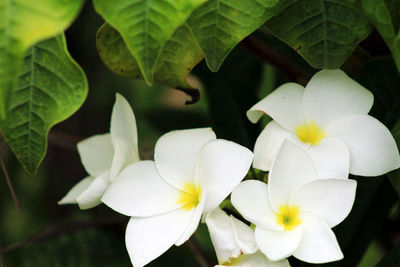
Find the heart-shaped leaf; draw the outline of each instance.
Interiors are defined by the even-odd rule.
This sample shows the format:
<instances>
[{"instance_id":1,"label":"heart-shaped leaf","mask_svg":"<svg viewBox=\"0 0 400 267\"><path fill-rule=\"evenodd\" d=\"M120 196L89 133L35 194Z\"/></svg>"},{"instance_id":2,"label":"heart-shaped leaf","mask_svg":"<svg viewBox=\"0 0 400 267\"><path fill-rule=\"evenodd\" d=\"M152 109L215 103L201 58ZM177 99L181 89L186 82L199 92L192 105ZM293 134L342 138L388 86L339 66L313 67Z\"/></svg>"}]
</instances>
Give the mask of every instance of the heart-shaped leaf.
<instances>
[{"instance_id":1,"label":"heart-shaped leaf","mask_svg":"<svg viewBox=\"0 0 400 267\"><path fill-rule=\"evenodd\" d=\"M182 25L193 11L207 0L116 0L112 1L106 0L94 0L94 4L97 12L113 27L119 32L126 43L130 52L135 58L145 80L150 86L153 82L153 78L159 56L164 45L171 37L178 27Z\"/></svg>"},{"instance_id":2,"label":"heart-shaped leaf","mask_svg":"<svg viewBox=\"0 0 400 267\"><path fill-rule=\"evenodd\" d=\"M47 135L51 127L55 124L64 120L73 114L83 103L86 97L88 89L87 81L84 73L77 63L72 59L67 50L64 34L41 42L29 49L23 61L22 67L19 73L18 86L12 91L10 99L10 107L6 120L0 123L1 129L4 137L24 168L31 174L35 172L45 155L47 147Z\"/></svg>"},{"instance_id":3,"label":"heart-shaped leaf","mask_svg":"<svg viewBox=\"0 0 400 267\"><path fill-rule=\"evenodd\" d=\"M77 15L85 0L75 0L71 1L59 0L0 0L0 118L4 120L8 108L9 96L12 90L17 84L19 69L26 51L30 47L39 41L46 39L64 31L70 25Z\"/></svg>"},{"instance_id":4,"label":"heart-shaped leaf","mask_svg":"<svg viewBox=\"0 0 400 267\"><path fill-rule=\"evenodd\" d=\"M372 30L372 26L362 9L360 0L298 0L287 7L278 15L269 20L265 25L268 30L295 49L300 54L315 68L320 68L335 69L340 67L350 55L360 41L367 37Z\"/></svg>"},{"instance_id":5,"label":"heart-shaped leaf","mask_svg":"<svg viewBox=\"0 0 400 267\"><path fill-rule=\"evenodd\" d=\"M196 41L190 29L186 24L182 24L175 32L171 38L166 42L161 51L158 62L155 69L154 76L154 80L158 83L164 84L170 87L180 89L189 94L197 94L197 91L191 90L192 88L186 81L187 76L191 71L204 57L203 53ZM97 45L100 56L107 67L117 74L123 76L128 77L143 78L137 61L130 53L124 41L119 33L113 28L105 23L99 30L97 36Z\"/></svg>"},{"instance_id":6,"label":"heart-shaped leaf","mask_svg":"<svg viewBox=\"0 0 400 267\"><path fill-rule=\"evenodd\" d=\"M195 11L189 19L189 24L198 41L204 52L209 69L215 72L219 69L225 59L235 46L243 39L262 25L269 19L295 0L285 1L273 0L269 1L251 0L242 1L232 0L210 0Z\"/></svg>"}]
</instances>

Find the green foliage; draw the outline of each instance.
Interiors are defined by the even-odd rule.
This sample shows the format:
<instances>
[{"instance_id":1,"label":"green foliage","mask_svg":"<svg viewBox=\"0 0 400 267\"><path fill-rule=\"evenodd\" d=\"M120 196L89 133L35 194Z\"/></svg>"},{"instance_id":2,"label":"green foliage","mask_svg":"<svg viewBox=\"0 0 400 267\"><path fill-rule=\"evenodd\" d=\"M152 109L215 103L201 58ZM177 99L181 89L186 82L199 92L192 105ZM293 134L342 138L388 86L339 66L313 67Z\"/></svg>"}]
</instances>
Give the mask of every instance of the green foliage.
<instances>
[{"instance_id":1,"label":"green foliage","mask_svg":"<svg viewBox=\"0 0 400 267\"><path fill-rule=\"evenodd\" d=\"M383 38L390 49L392 53L397 66L399 73L400 71L400 2L397 0L363 0L363 7L365 12L373 23Z\"/></svg>"},{"instance_id":2,"label":"green foliage","mask_svg":"<svg viewBox=\"0 0 400 267\"><path fill-rule=\"evenodd\" d=\"M51 127L55 124L64 120L73 114L83 103L86 98L88 86L84 72L71 57L67 50L65 38L62 34L57 37L40 42L31 48L25 56L19 75L18 86L12 91L10 99L10 107L7 118L0 124L3 135L9 145L16 155L20 162L29 173L35 173L46 152L47 146L47 135Z\"/></svg>"},{"instance_id":3,"label":"green foliage","mask_svg":"<svg viewBox=\"0 0 400 267\"><path fill-rule=\"evenodd\" d=\"M194 9L202 4L207 0L116 0L112 1L106 0L94 0L94 4L97 12L104 17L104 19L120 33L127 45L130 52L136 59L145 81L150 85L153 83L153 78L161 51L164 45L171 37L177 28L183 24Z\"/></svg>"},{"instance_id":4,"label":"green foliage","mask_svg":"<svg viewBox=\"0 0 400 267\"><path fill-rule=\"evenodd\" d=\"M279 38L288 44L300 54L315 68L335 69L340 67L350 55L360 41L362 41L371 32L372 28L369 21L362 11L360 0L345 0L341 1L335 0L298 0L286 8L279 14L271 19L265 24L266 28Z\"/></svg>"},{"instance_id":5,"label":"green foliage","mask_svg":"<svg viewBox=\"0 0 400 267\"><path fill-rule=\"evenodd\" d=\"M187 25L183 23L175 32L162 48L160 54L159 59L154 72L154 80L159 83L175 88L181 88L189 91L192 87L187 83L186 78L194 66L198 64L204 57L202 51L198 45L191 31ZM104 24L99 30L97 36L97 45L100 56L107 67L117 74L122 76L129 77L143 78L138 63L130 53L120 34L108 24Z\"/></svg>"},{"instance_id":6,"label":"green foliage","mask_svg":"<svg viewBox=\"0 0 400 267\"><path fill-rule=\"evenodd\" d=\"M77 15L85 0L64 1L66 0L37 0L33 1L29 0L0 0L0 119L5 119L9 101L9 96L11 92L17 85L17 75L21 66L24 55L27 49L39 41L46 39L60 33L70 25Z\"/></svg>"},{"instance_id":7,"label":"green foliage","mask_svg":"<svg viewBox=\"0 0 400 267\"><path fill-rule=\"evenodd\" d=\"M245 1L229 0L210 0L195 11L189 19L190 26L205 54L207 64L210 69L215 72L219 69L225 59L235 46L243 39L258 28L274 15L278 13L291 2L295 0L288 1L270 0L272 1L249 0Z\"/></svg>"}]
</instances>

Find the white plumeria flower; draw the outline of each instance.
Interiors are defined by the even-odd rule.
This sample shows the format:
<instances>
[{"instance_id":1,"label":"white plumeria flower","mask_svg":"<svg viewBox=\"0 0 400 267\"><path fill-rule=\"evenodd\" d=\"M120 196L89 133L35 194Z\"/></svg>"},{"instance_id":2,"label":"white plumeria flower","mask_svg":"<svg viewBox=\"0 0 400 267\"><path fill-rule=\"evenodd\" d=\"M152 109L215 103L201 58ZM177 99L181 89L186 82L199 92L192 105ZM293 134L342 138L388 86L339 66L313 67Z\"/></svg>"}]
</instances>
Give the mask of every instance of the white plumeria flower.
<instances>
[{"instance_id":1,"label":"white plumeria flower","mask_svg":"<svg viewBox=\"0 0 400 267\"><path fill-rule=\"evenodd\" d=\"M173 131L162 136L157 142L155 148L155 161L143 161L132 164L122 171L120 175L104 194L102 201L111 208L118 212L131 217L126 230L126 244L132 263L136 267L143 266L161 255L174 244L178 246L184 243L196 230L202 215L216 208L242 180L249 170L253 157L252 152L246 148L232 142L216 138L215 133L209 128Z\"/></svg>"},{"instance_id":2,"label":"white plumeria flower","mask_svg":"<svg viewBox=\"0 0 400 267\"><path fill-rule=\"evenodd\" d=\"M259 251L256 243L253 230L245 224L231 215L229 216L219 208L217 208L207 215L205 220L210 234L211 240L214 246L219 263L216 267L230 266L243 267L289 267L290 265L286 259L282 261L272 262L263 254Z\"/></svg>"},{"instance_id":3,"label":"white plumeria flower","mask_svg":"<svg viewBox=\"0 0 400 267\"><path fill-rule=\"evenodd\" d=\"M369 176L378 176L395 169L400 166L399 152L393 137L387 128L376 119L368 115L373 103L373 94L350 78L340 70L322 70L313 76L305 88L298 84L292 83L287 83L281 86L261 101L252 107L247 113L249 120L256 123L265 112L274 119L267 125L258 138L254 150L254 158L253 167L263 170L268 171L283 141L287 138L305 149L315 164L319 177L336 177L347 176L349 172L356 175Z\"/></svg>"},{"instance_id":4,"label":"white plumeria flower","mask_svg":"<svg viewBox=\"0 0 400 267\"><path fill-rule=\"evenodd\" d=\"M111 119L110 133L94 136L86 139L78 143L78 150L82 163L89 175L77 184L69 191L65 197L58 202L60 204L78 204L81 209L88 209L96 206L101 203L101 198L108 187L115 179L121 170L126 166L140 160L138 150L137 132L135 116L129 104L123 96L116 94L116 101L113 108Z\"/></svg>"},{"instance_id":5,"label":"white plumeria flower","mask_svg":"<svg viewBox=\"0 0 400 267\"><path fill-rule=\"evenodd\" d=\"M256 225L255 232L256 243L261 251L270 259L275 261L283 259L292 255L300 260L312 263L322 263L340 260L343 256L335 236L331 228L343 221L350 212L355 199L356 181L348 179L321 179L316 177L316 173L313 163L305 151L289 141L284 141L272 166L269 176L268 185L260 181L250 180L243 182L233 191L231 198L233 206L249 221Z\"/></svg>"}]
</instances>

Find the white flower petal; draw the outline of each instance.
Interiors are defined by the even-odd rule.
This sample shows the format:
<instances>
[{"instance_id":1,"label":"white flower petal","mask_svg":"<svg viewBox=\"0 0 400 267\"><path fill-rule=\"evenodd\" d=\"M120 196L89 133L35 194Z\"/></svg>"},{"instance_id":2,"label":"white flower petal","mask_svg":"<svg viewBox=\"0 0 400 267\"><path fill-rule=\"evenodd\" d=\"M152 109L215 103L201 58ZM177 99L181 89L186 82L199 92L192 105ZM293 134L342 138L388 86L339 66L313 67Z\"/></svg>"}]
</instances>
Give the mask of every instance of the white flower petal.
<instances>
[{"instance_id":1,"label":"white flower petal","mask_svg":"<svg viewBox=\"0 0 400 267\"><path fill-rule=\"evenodd\" d=\"M290 265L287 259L286 259L279 261L270 261L265 255L258 251L258 252L255 253L250 255L243 255L242 254L240 263L243 265L238 265L236 266L243 267L290 267ZM246 265L243 264L248 264Z\"/></svg>"},{"instance_id":2,"label":"white flower petal","mask_svg":"<svg viewBox=\"0 0 400 267\"><path fill-rule=\"evenodd\" d=\"M208 194L204 193L201 196L201 200L195 209L192 209L192 214L193 212L192 218L190 222L186 228L184 232L175 243L176 246L179 246L186 242L192 235L197 229L201 219L206 201L207 199L207 195Z\"/></svg>"},{"instance_id":3,"label":"white flower petal","mask_svg":"<svg viewBox=\"0 0 400 267\"><path fill-rule=\"evenodd\" d=\"M287 139L300 145L303 144L295 135L284 128L274 121L270 121L266 126L257 138L254 149L254 156L253 167L265 171L269 171L274 160L284 140Z\"/></svg>"},{"instance_id":4,"label":"white flower petal","mask_svg":"<svg viewBox=\"0 0 400 267\"><path fill-rule=\"evenodd\" d=\"M351 211L355 198L357 182L355 180L333 179L324 179L313 181L302 186L298 191L294 193L291 201L291 205L296 205L303 211L310 212L319 216L332 228L344 220Z\"/></svg>"},{"instance_id":5,"label":"white flower petal","mask_svg":"<svg viewBox=\"0 0 400 267\"><path fill-rule=\"evenodd\" d=\"M346 144L339 139L327 137L322 140L318 145L311 146L307 151L308 154L312 160L316 169L317 177L322 178L348 178L349 168L350 170L350 153Z\"/></svg>"},{"instance_id":6,"label":"white flower petal","mask_svg":"<svg viewBox=\"0 0 400 267\"><path fill-rule=\"evenodd\" d=\"M398 149L395 141L389 130L381 123L374 118L368 115L351 115L344 116L332 122L327 129L330 135L340 139L349 147L350 155L350 173L363 176L378 176L400 167L400 158Z\"/></svg>"},{"instance_id":7,"label":"white flower petal","mask_svg":"<svg viewBox=\"0 0 400 267\"><path fill-rule=\"evenodd\" d=\"M329 123L333 120L341 116L353 114L367 114L371 108L373 103L373 97L372 93L353 80L340 70L322 70L315 74L307 85L304 92L303 101L304 104L303 109L307 121L314 121L318 126L323 126Z\"/></svg>"},{"instance_id":8,"label":"white flower petal","mask_svg":"<svg viewBox=\"0 0 400 267\"><path fill-rule=\"evenodd\" d=\"M111 142L111 138L110 134L104 134L100 135L96 135L89 138L85 139L77 144L78 151L83 165L88 173L93 177L97 177L110 169L114 152L113 146Z\"/></svg>"},{"instance_id":9,"label":"white flower petal","mask_svg":"<svg viewBox=\"0 0 400 267\"><path fill-rule=\"evenodd\" d=\"M304 89L301 85L293 83L286 83L279 87L266 97L255 105L247 112L247 116L251 122L256 123L262 115L264 113L273 118L278 123L288 130L294 132L296 127L304 123L304 119L302 109L302 105Z\"/></svg>"},{"instance_id":10,"label":"white flower petal","mask_svg":"<svg viewBox=\"0 0 400 267\"><path fill-rule=\"evenodd\" d=\"M196 167L195 183L201 185L203 191L207 193L207 200L205 206L205 212L213 211L231 192L240 182L246 175L250 167L253 157L253 153L246 148L233 142L219 139L208 142L203 148L202 148L198 159L198 163Z\"/></svg>"},{"instance_id":11,"label":"white flower petal","mask_svg":"<svg viewBox=\"0 0 400 267\"><path fill-rule=\"evenodd\" d=\"M245 219L251 222L256 225L266 227L272 229L283 229L277 225L276 220L276 216L270 206L267 186L265 183L255 180L248 180L239 184L233 191L231 196L231 200L232 204L239 212Z\"/></svg>"},{"instance_id":12,"label":"white flower petal","mask_svg":"<svg viewBox=\"0 0 400 267\"><path fill-rule=\"evenodd\" d=\"M298 249L300 242L302 238L303 232L301 227L297 227L290 231L275 231L264 228L257 226L255 230L255 236L257 244L259 248L270 260L275 261L283 260L291 255Z\"/></svg>"},{"instance_id":13,"label":"white flower petal","mask_svg":"<svg viewBox=\"0 0 400 267\"><path fill-rule=\"evenodd\" d=\"M59 205L68 204L77 204L76 199L80 194L88 188L93 181L95 179L92 177L86 177L76 184L58 203Z\"/></svg>"},{"instance_id":14,"label":"white flower petal","mask_svg":"<svg viewBox=\"0 0 400 267\"><path fill-rule=\"evenodd\" d=\"M178 208L183 205L178 203L180 191L165 182L160 176L157 171L153 161L141 161L130 165L123 170L118 177L109 187L101 201L111 208L118 212L128 216L143 217L164 213Z\"/></svg>"},{"instance_id":15,"label":"white flower petal","mask_svg":"<svg viewBox=\"0 0 400 267\"><path fill-rule=\"evenodd\" d=\"M219 263L223 263L228 261L232 257L237 257L241 254L241 250L238 244L237 244L232 223L229 216L223 211L219 208L217 208L208 214L207 215L205 220L209 231L211 240L215 250L217 257Z\"/></svg>"},{"instance_id":16,"label":"white flower petal","mask_svg":"<svg viewBox=\"0 0 400 267\"><path fill-rule=\"evenodd\" d=\"M268 186L270 201L272 209L278 212L280 205L287 205L291 194L302 185L316 179L316 174L314 166L311 159L303 149L289 141L285 140L281 147L269 173Z\"/></svg>"},{"instance_id":17,"label":"white flower petal","mask_svg":"<svg viewBox=\"0 0 400 267\"><path fill-rule=\"evenodd\" d=\"M247 225L241 221L235 218L234 216L230 215L230 219L234 232L235 239L241 250L244 254L251 254L256 252L258 248L257 245L255 241L254 231Z\"/></svg>"},{"instance_id":18,"label":"white flower petal","mask_svg":"<svg viewBox=\"0 0 400 267\"><path fill-rule=\"evenodd\" d=\"M194 180L195 168L200 151L205 144L212 140L216 139L215 133L213 132L211 128L200 128L198 129L172 131L165 134L157 141L155 148L155 154L154 156L157 169L161 176L169 183L179 189L184 189L184 184L189 180Z\"/></svg>"},{"instance_id":19,"label":"white flower petal","mask_svg":"<svg viewBox=\"0 0 400 267\"><path fill-rule=\"evenodd\" d=\"M129 147L125 140L121 138L113 138L112 141L113 141L114 151L114 155L110 171L110 180L113 182L123 168L132 163L136 162L131 159L131 151L129 151Z\"/></svg>"},{"instance_id":20,"label":"white flower petal","mask_svg":"<svg viewBox=\"0 0 400 267\"><path fill-rule=\"evenodd\" d=\"M138 137L137 133L136 120L134 114L130 105L124 97L120 94L116 94L116 100L113 109L112 113L110 131L112 139L123 139L126 145L132 159L131 163L135 162L139 160L138 145Z\"/></svg>"},{"instance_id":21,"label":"white flower petal","mask_svg":"<svg viewBox=\"0 0 400 267\"><path fill-rule=\"evenodd\" d=\"M336 239L335 235L322 219L315 215L310 213L304 213L302 216L302 220L303 236L299 245L296 251L294 251L293 256L303 261L310 263L323 263L335 261L342 259L343 255L341 251L338 243Z\"/></svg>"},{"instance_id":22,"label":"white flower petal","mask_svg":"<svg viewBox=\"0 0 400 267\"><path fill-rule=\"evenodd\" d=\"M184 231L192 218L193 210L189 213L182 209L178 209L178 210L154 216L142 218L138 218L132 217L129 222L126 231L125 239L128 252L133 266L138 267L142 267L158 257L166 251L177 241Z\"/></svg>"},{"instance_id":23,"label":"white flower petal","mask_svg":"<svg viewBox=\"0 0 400 267\"><path fill-rule=\"evenodd\" d=\"M92 183L76 198L76 200L78 204L81 209L87 209L92 208L100 204L101 204L101 199L104 193L110 184L110 173L107 171L94 179Z\"/></svg>"},{"instance_id":24,"label":"white flower petal","mask_svg":"<svg viewBox=\"0 0 400 267\"><path fill-rule=\"evenodd\" d=\"M215 249L219 264L229 261L229 259L238 257L242 254L248 254L256 252L258 248L255 242L254 231L247 225L232 216L229 216L219 208L217 208L206 216L206 223L210 234L211 240Z\"/></svg>"}]
</instances>

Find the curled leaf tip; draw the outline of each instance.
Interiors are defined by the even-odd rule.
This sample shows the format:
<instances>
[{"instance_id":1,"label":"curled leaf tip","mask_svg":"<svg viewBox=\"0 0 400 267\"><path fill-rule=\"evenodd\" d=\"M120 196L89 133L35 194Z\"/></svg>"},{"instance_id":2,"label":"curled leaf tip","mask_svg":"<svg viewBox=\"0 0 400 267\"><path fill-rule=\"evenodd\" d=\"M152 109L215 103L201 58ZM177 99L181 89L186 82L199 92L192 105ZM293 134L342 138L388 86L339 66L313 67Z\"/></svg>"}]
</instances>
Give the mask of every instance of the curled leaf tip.
<instances>
[{"instance_id":1,"label":"curled leaf tip","mask_svg":"<svg viewBox=\"0 0 400 267\"><path fill-rule=\"evenodd\" d=\"M185 93L187 95L191 97L191 100L187 100L185 103L185 105L189 105L194 104L198 102L200 98L200 93L198 89L190 88L176 87L176 89L181 91Z\"/></svg>"}]
</instances>

